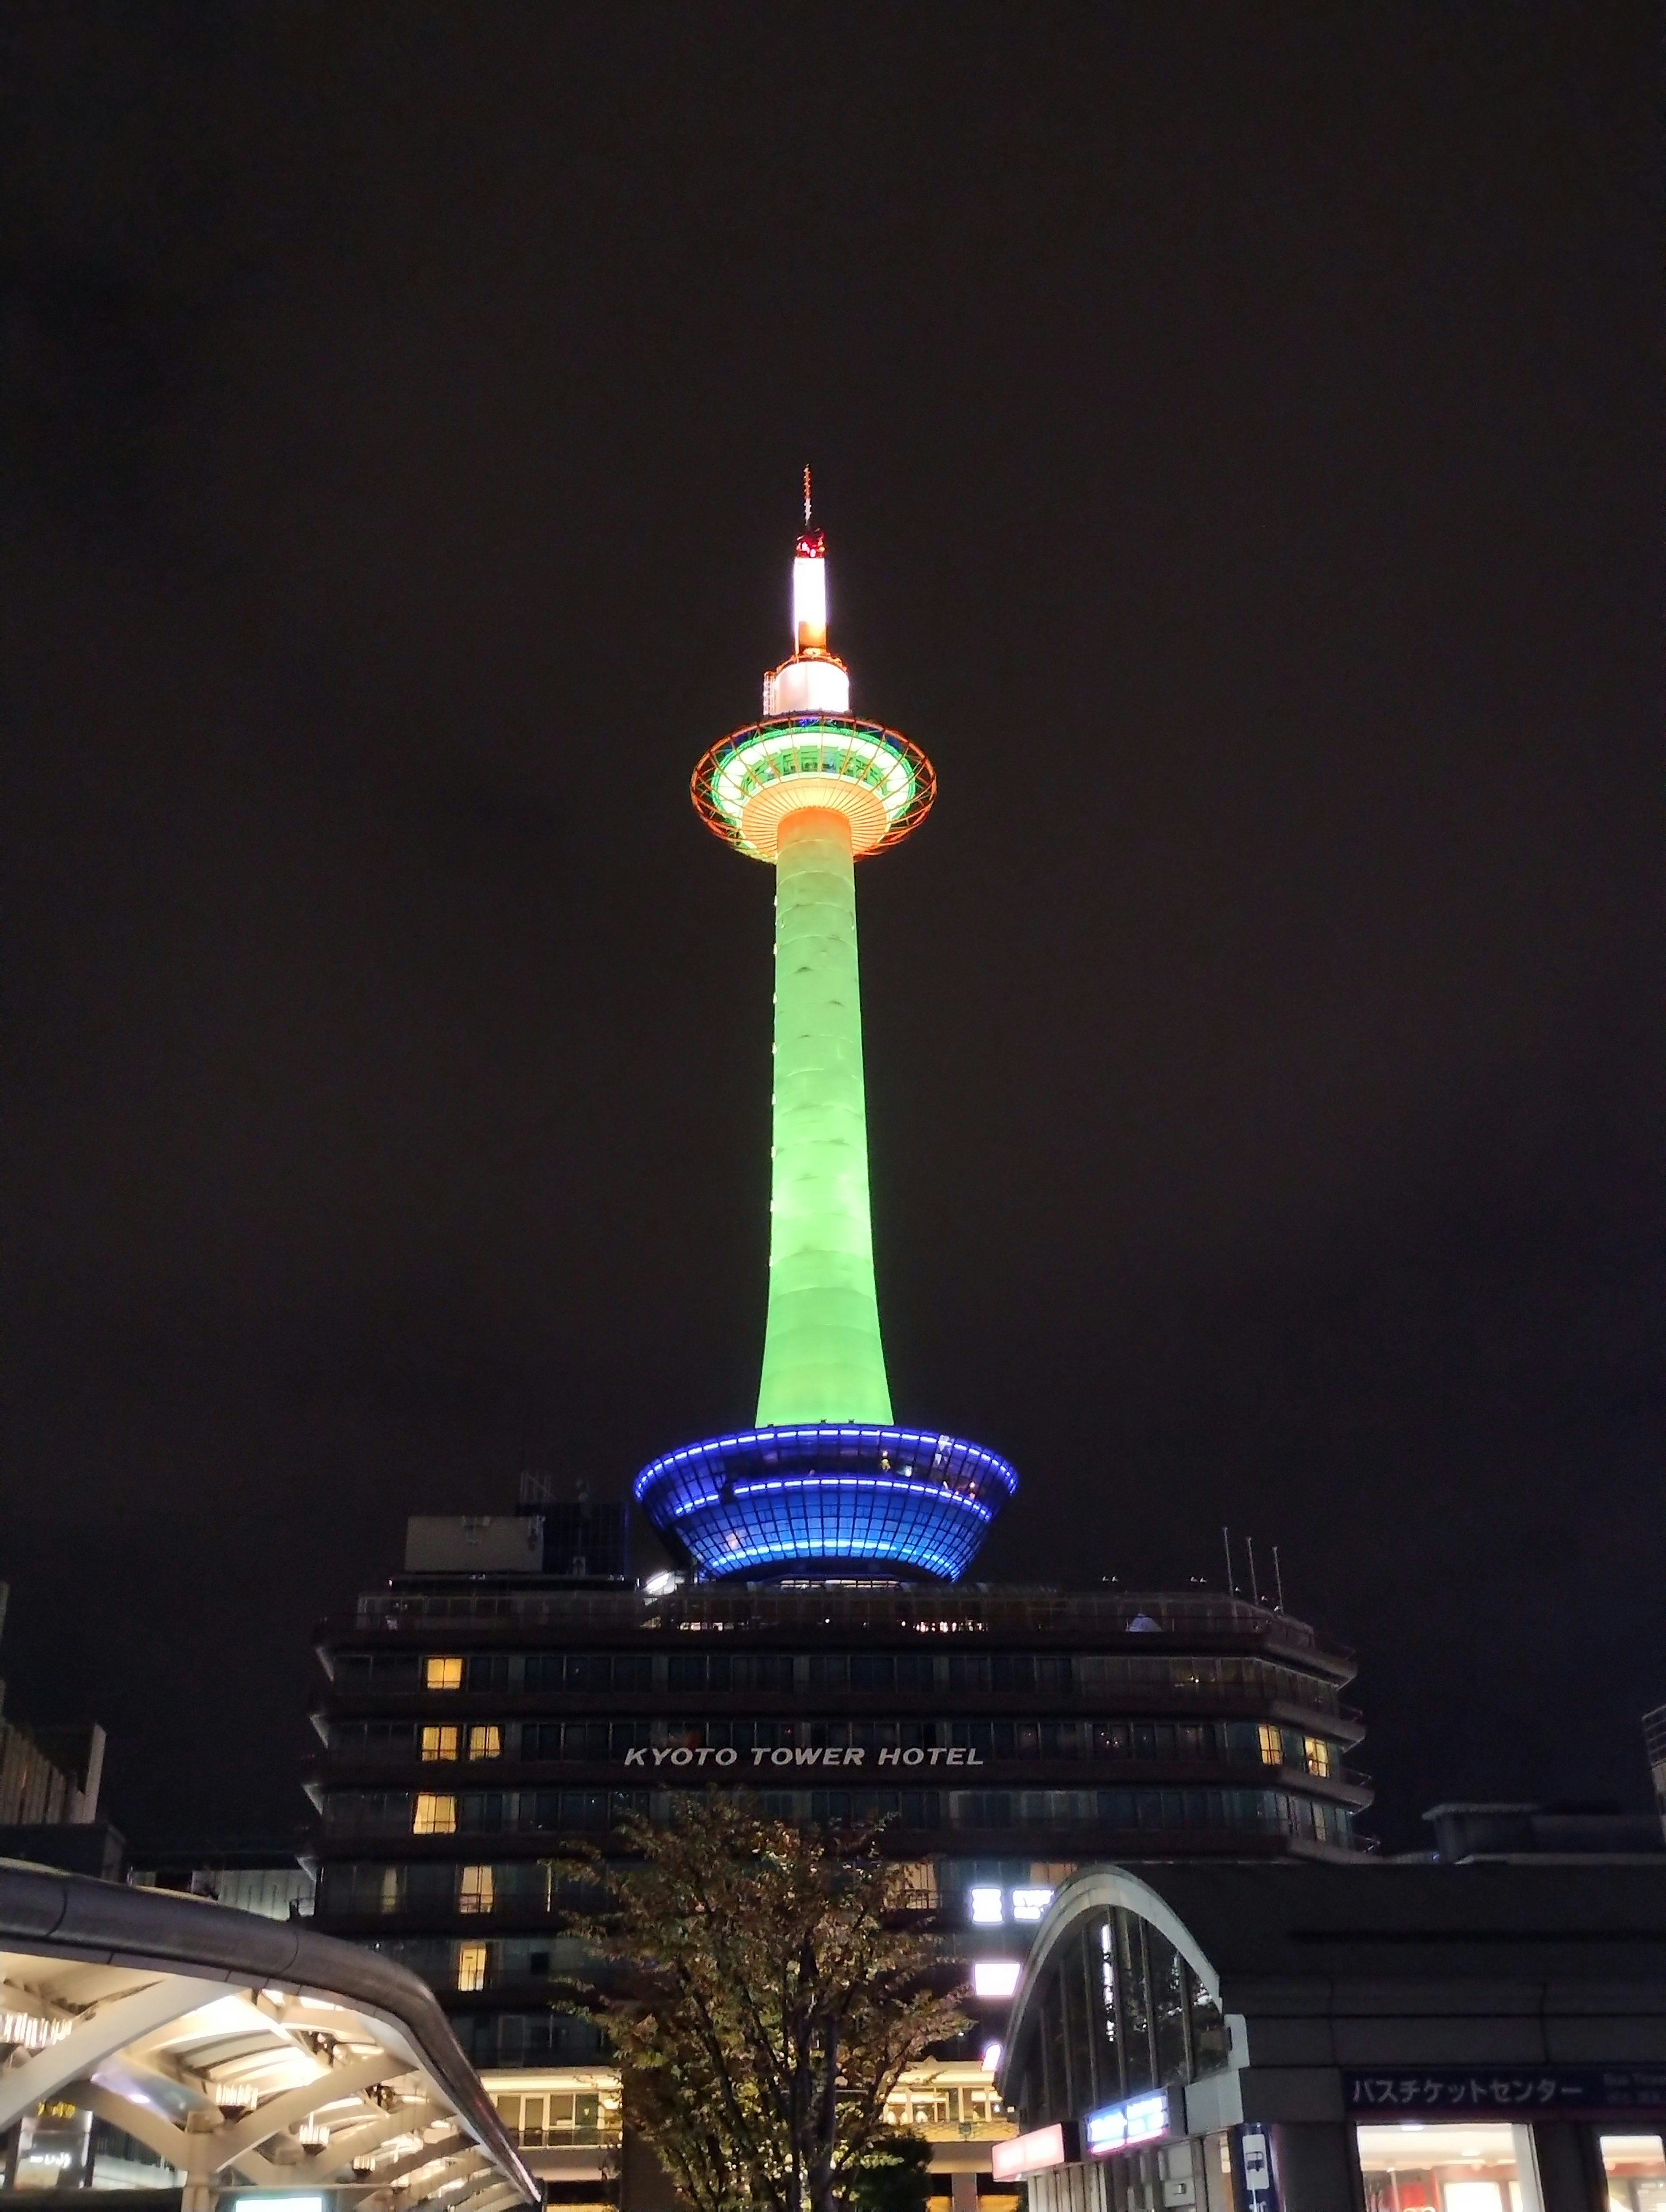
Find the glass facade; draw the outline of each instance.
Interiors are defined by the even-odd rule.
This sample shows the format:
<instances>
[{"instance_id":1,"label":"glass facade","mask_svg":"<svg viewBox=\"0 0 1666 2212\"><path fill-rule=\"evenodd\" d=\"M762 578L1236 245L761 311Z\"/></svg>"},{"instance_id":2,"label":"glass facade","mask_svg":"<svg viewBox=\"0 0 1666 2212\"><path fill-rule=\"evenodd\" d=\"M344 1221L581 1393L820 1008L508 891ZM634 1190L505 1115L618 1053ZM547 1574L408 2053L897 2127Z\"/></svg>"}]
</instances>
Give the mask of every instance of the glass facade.
<instances>
[{"instance_id":1,"label":"glass facade","mask_svg":"<svg viewBox=\"0 0 1666 2212\"><path fill-rule=\"evenodd\" d=\"M1116 1907L1078 1920L1051 1950L1023 2047L1013 2053L1009 2089L1023 2129L1031 2130L1217 2071L1228 2063L1227 2033L1219 2006L1163 1930L1128 1911Z\"/></svg>"},{"instance_id":2,"label":"glass facade","mask_svg":"<svg viewBox=\"0 0 1666 2212\"><path fill-rule=\"evenodd\" d=\"M1284 1790L1212 1788L1014 1790L777 1790L769 1787L773 1767L745 1777L772 1814L783 1819L841 1824L881 1817L907 1830L1090 1831L1148 1838L1196 1831L1304 1837L1345 1849L1351 1844L1351 1810ZM459 1835L593 1833L615 1826L629 1814L665 1820L674 1816L678 1794L673 1790L469 1790L455 1796L380 1790L336 1790L326 1801L324 1833L331 1840Z\"/></svg>"}]
</instances>

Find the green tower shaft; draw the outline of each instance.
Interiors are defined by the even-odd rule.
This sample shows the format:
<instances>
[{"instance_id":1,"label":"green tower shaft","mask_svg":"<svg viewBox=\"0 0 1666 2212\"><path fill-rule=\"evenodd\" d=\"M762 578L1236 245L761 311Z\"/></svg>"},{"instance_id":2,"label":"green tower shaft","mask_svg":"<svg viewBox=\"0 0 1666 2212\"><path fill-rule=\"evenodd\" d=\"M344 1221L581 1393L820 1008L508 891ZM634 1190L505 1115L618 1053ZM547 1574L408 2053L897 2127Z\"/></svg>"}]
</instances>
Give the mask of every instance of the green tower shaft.
<instances>
[{"instance_id":1,"label":"green tower shaft","mask_svg":"<svg viewBox=\"0 0 1666 2212\"><path fill-rule=\"evenodd\" d=\"M851 823L844 813L814 805L792 811L780 824L776 851L775 994L770 1262L767 1329L757 1416L760 1427L823 1421L890 1424L892 1418L878 1311L872 1243Z\"/></svg>"}]
</instances>

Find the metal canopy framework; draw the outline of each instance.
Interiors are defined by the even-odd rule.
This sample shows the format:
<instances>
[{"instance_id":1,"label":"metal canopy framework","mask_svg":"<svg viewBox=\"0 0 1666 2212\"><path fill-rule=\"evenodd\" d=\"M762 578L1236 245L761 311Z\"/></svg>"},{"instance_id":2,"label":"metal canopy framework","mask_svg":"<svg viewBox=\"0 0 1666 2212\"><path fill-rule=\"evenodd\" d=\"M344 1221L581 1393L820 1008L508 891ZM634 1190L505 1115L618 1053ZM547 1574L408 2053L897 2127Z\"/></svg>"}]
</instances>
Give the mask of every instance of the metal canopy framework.
<instances>
[{"instance_id":1,"label":"metal canopy framework","mask_svg":"<svg viewBox=\"0 0 1666 2212\"><path fill-rule=\"evenodd\" d=\"M450 2212L502 2212L540 2193L428 1987L403 1968L344 1942L198 1899L121 1887L14 1862L0 1863L0 2132L50 2105L87 2112L121 2130L174 2169L186 2212L209 2212L221 2191L236 2188L325 2190L374 2212L410 2212L441 2203Z\"/></svg>"}]
</instances>

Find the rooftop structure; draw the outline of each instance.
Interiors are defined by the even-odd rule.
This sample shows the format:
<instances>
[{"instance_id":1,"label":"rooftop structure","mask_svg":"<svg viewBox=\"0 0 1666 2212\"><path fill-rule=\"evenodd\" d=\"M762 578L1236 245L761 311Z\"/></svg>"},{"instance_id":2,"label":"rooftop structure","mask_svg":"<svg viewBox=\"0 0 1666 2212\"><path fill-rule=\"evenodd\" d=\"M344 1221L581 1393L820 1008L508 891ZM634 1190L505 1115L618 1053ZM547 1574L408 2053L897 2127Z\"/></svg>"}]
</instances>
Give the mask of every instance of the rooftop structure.
<instances>
[{"instance_id":1,"label":"rooftop structure","mask_svg":"<svg viewBox=\"0 0 1666 2212\"><path fill-rule=\"evenodd\" d=\"M764 678L763 719L712 746L694 770L692 797L702 820L729 845L775 869L775 975L769 1294L757 1425L661 1455L638 1475L635 1494L678 1559L707 1577L881 1573L890 1578L952 1581L964 1572L1017 1480L999 1455L944 1433L895 1427L879 1322L873 1256L856 926L854 861L897 844L921 822L934 798L934 773L922 752L895 729L851 717L849 672L829 647L828 562L824 535L813 526L806 470L804 523L793 560L793 653Z\"/></svg>"}]
</instances>

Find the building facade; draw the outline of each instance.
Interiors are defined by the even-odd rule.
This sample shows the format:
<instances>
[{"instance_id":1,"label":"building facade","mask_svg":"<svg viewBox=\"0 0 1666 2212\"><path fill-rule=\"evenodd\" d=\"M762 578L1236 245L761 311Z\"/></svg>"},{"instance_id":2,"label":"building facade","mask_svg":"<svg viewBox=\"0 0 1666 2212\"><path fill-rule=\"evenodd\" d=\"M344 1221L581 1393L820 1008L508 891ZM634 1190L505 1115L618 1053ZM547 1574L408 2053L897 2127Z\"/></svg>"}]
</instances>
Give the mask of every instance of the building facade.
<instances>
[{"instance_id":1,"label":"building facade","mask_svg":"<svg viewBox=\"0 0 1666 2212\"><path fill-rule=\"evenodd\" d=\"M948 2061L978 2063L1003 2036L1006 2010L1037 1923L1075 1866L1105 1856L1349 1858L1370 1789L1347 1765L1363 1724L1344 1698L1353 1668L1348 1654L1291 1617L1228 1596L956 1586L676 1583L601 1588L462 1571L398 1576L319 1636L325 1685L316 1709L317 1925L374 1946L420 1973L439 1993L465 2049L515 2110L528 2151L587 2150L600 2166L618 2122L617 2093L598 2032L562 2002L558 1985L579 1956L559 1930L563 1864L579 1844L602 1848L627 1810L664 1819L689 1790L747 1788L771 1814L833 1825L883 1816L885 1849L915 1868L919 1908L972 1984L976 2028ZM941 2116L951 2141L995 2124L985 2078Z\"/></svg>"},{"instance_id":2,"label":"building facade","mask_svg":"<svg viewBox=\"0 0 1666 2212\"><path fill-rule=\"evenodd\" d=\"M1653 2212L1666 2198L1666 1862L1528 1858L1448 1866L1392 1861L1353 1869L1191 1863L1085 1868L1049 1907L1018 1997L999 2081L1020 2130L994 2151L999 2172L1027 2185L1031 2212Z\"/></svg>"}]
</instances>

